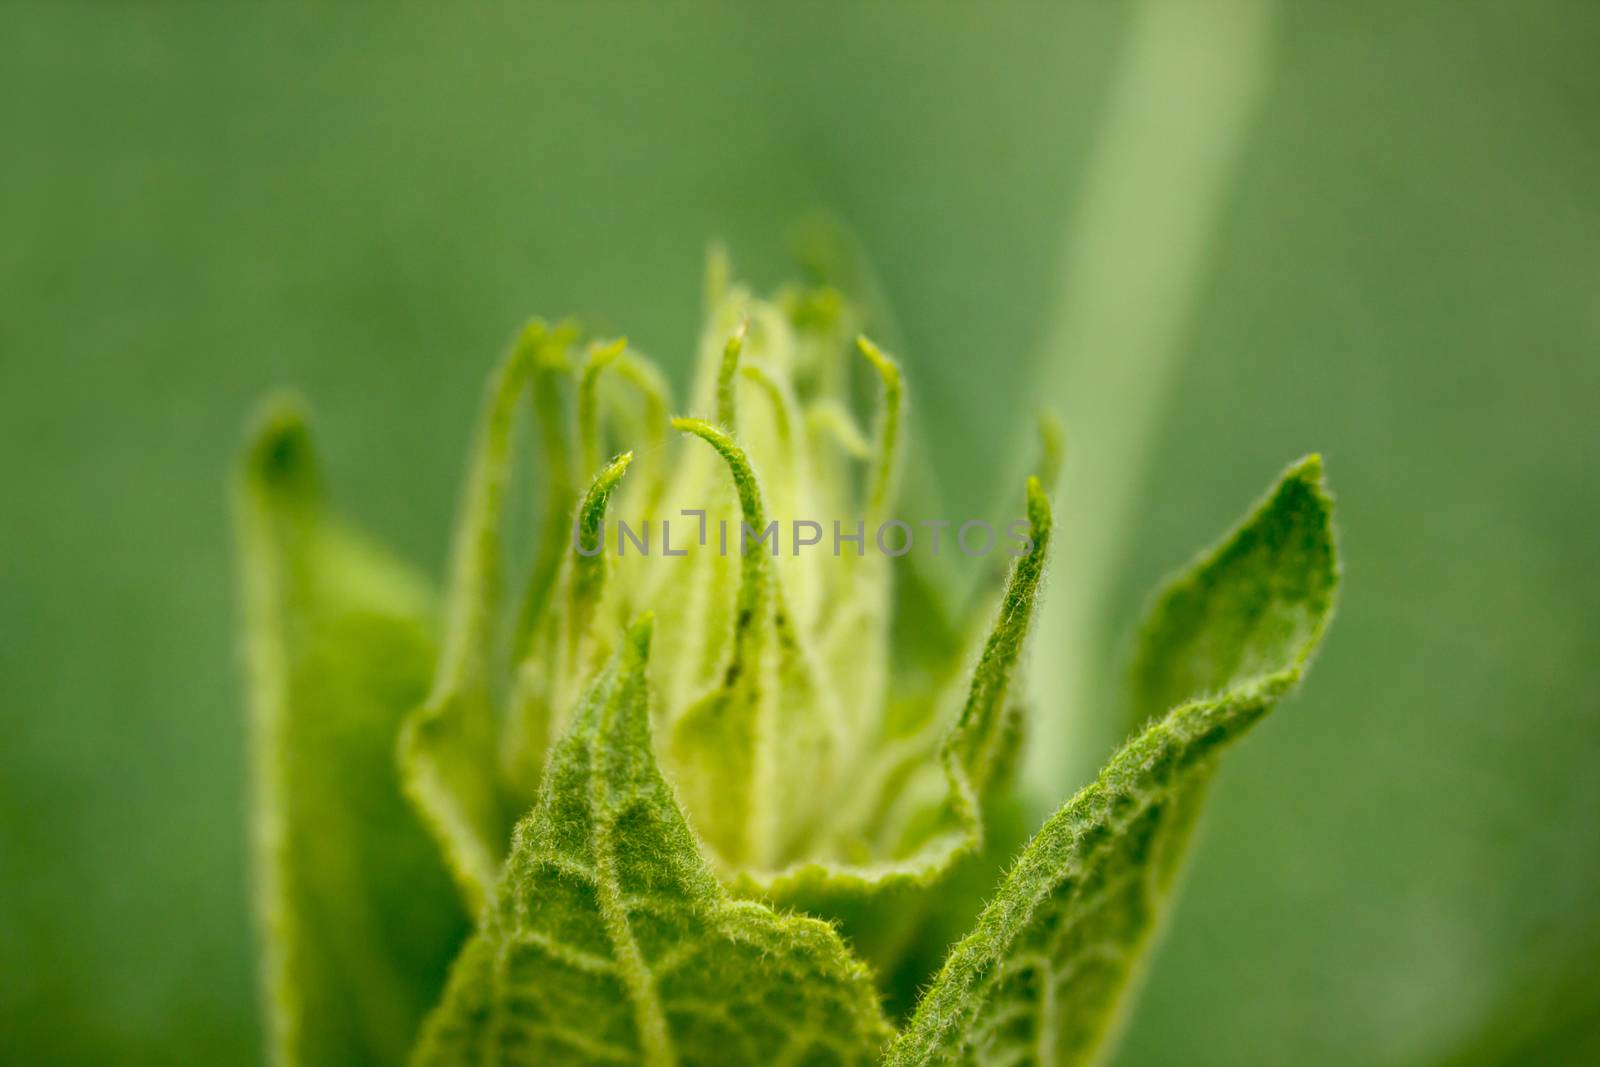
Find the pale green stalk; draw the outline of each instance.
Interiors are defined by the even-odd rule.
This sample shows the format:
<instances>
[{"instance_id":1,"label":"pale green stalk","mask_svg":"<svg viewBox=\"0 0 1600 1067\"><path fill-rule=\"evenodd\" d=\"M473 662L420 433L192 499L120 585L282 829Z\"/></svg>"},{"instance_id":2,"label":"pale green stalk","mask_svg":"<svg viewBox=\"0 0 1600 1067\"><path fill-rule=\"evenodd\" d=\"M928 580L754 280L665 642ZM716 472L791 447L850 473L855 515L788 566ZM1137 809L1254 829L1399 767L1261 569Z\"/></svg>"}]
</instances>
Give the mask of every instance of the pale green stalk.
<instances>
[{"instance_id":1,"label":"pale green stalk","mask_svg":"<svg viewBox=\"0 0 1600 1067\"><path fill-rule=\"evenodd\" d=\"M1254 113L1267 82L1274 0L1232 0L1204 5L1147 0L1138 6L1081 200L1067 226L1062 285L1039 350L1037 393L1064 416L1073 444L1066 475L1063 535L1050 598L1041 614L1039 642L1052 653L1039 659L1032 683L1037 698L1065 711L1042 716L1023 773L1034 792L1053 800L1105 747L1084 732L1104 720L1107 596L1119 568L1181 353L1183 332L1202 283L1206 254Z\"/></svg>"}]
</instances>

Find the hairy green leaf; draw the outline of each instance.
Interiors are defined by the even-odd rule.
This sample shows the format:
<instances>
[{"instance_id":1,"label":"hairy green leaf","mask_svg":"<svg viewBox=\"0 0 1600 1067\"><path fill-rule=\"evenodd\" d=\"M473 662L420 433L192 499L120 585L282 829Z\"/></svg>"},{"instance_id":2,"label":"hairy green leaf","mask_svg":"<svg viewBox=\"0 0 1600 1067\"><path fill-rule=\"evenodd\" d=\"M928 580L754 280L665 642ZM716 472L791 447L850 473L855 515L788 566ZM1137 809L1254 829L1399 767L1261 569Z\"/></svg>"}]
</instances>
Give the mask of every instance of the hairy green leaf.
<instances>
[{"instance_id":1,"label":"hairy green leaf","mask_svg":"<svg viewBox=\"0 0 1600 1067\"><path fill-rule=\"evenodd\" d=\"M566 736L551 754L536 808L517 827L511 856L491 906L452 971L444 1000L429 1020L413 1060L417 1067L553 1064L872 1064L889 1033L868 972L847 951L831 927L815 919L780 915L757 903L732 900L706 864L651 751L646 670L652 625L647 616L631 628L624 643L589 691Z\"/></svg>"},{"instance_id":2,"label":"hairy green leaf","mask_svg":"<svg viewBox=\"0 0 1600 1067\"><path fill-rule=\"evenodd\" d=\"M1091 1062L1105 1048L1125 1007L1126 992L1167 905L1217 755L1258 721L1298 682L1330 619L1338 578L1330 499L1324 491L1320 461L1315 455L1291 467L1276 487L1232 535L1165 587L1142 632L1134 676L1134 706L1141 712L1170 708L1116 754L1097 779L1055 814L1028 845L970 935L957 945L886 1059L893 1065L990 1062L1071 1065Z\"/></svg>"},{"instance_id":3,"label":"hairy green leaf","mask_svg":"<svg viewBox=\"0 0 1600 1067\"><path fill-rule=\"evenodd\" d=\"M1130 720L1134 728L1199 695L1221 692L1248 679L1280 672L1291 658L1299 665L1311 654L1330 617L1338 576L1331 501L1324 488L1321 458L1313 454L1291 466L1265 501L1226 539L1172 578L1155 596L1141 627L1131 673Z\"/></svg>"},{"instance_id":4,"label":"hairy green leaf","mask_svg":"<svg viewBox=\"0 0 1600 1067\"><path fill-rule=\"evenodd\" d=\"M1140 634L1127 711L1139 731L1095 781L1049 820L1002 878L1001 867L1033 829L1013 779L1029 716L1021 677L1054 529L1048 490L1063 468L1064 433L1046 414L1023 521L1007 523L1012 563L967 598L993 609L948 615L942 582L895 555L894 514L909 420L901 365L862 336L853 304L824 285L757 300L713 257L692 404L716 419L668 419L671 401L661 373L621 341L579 344L577 327L529 325L489 383L461 505L439 649L427 632L432 613L414 581L324 516L302 425L279 415L253 448L239 492L257 733L263 919L274 1055L282 1063L393 1062L403 1051L467 911L478 920L412 1053L420 1067L495 1063L837 1063L894 1062L1085 1063L1104 1051L1170 895L1218 753L1296 684L1327 623L1337 580L1329 503L1315 457L1296 465L1235 533L1164 588ZM503 543L519 408L530 393L541 446L544 499L527 578L508 576ZM851 413L863 377L875 377L879 401L870 440ZM894 1039L878 998L911 1019ZM526 583L519 612L501 609L508 585ZM788 917L772 904L833 920Z\"/></svg>"},{"instance_id":5,"label":"hairy green leaf","mask_svg":"<svg viewBox=\"0 0 1600 1067\"><path fill-rule=\"evenodd\" d=\"M256 878L270 1061L279 1066L401 1063L418 1023L442 984L442 970L465 932L465 919L426 832L404 804L393 756L393 739L401 718L424 693L433 651L429 597L416 575L328 517L308 429L291 402L271 404L250 440L235 487L250 684L255 797L253 814Z\"/></svg>"}]
</instances>

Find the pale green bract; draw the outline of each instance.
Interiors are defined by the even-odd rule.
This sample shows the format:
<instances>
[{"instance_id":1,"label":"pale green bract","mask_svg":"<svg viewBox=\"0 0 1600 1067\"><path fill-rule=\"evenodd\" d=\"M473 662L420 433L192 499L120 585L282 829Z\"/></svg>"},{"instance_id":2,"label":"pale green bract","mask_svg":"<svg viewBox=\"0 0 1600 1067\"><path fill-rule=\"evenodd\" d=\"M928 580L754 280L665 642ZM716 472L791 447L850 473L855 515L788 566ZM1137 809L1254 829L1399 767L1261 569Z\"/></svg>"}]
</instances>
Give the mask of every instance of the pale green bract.
<instances>
[{"instance_id":1,"label":"pale green bract","mask_svg":"<svg viewBox=\"0 0 1600 1067\"><path fill-rule=\"evenodd\" d=\"M435 645L433 611L421 581L325 514L305 425L281 402L270 409L245 456L237 494L256 759L256 865L270 1059L281 1066L356 1063L473 1064L1090 1063L1108 1048L1134 976L1166 909L1217 755L1295 685L1329 620L1338 576L1329 504L1316 458L1300 462L1232 536L1164 590L1142 631L1128 701L1137 735L1029 841L996 890L974 881L1025 837L1012 772L1028 729L1021 670L1054 534L1050 494L1063 462L1061 427L1045 416L1036 476L1026 481L1006 578L962 624L916 556L894 559L871 542L896 511L908 422L902 368L858 331L858 311L829 288L789 289L766 301L728 283L725 261L713 259L691 417L676 418L664 376L622 340L582 342L575 326L530 324L489 381L470 462ZM523 412L534 414L543 502L530 563L507 551ZM853 377L864 375L878 395L870 431L853 415ZM754 538L799 536L800 518L817 520L823 543L806 548ZM977 923L934 968L955 920ZM834 552L833 524L864 543Z\"/></svg>"}]
</instances>

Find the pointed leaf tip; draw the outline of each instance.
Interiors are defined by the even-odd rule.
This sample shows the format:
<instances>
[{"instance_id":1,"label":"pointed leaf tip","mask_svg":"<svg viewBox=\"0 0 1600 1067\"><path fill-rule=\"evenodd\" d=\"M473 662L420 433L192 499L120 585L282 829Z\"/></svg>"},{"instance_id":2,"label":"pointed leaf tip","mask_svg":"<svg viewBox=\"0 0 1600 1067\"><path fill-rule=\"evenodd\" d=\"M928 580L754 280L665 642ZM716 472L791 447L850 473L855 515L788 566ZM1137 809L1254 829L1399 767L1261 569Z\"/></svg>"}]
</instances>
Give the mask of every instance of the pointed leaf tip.
<instances>
[{"instance_id":1,"label":"pointed leaf tip","mask_svg":"<svg viewBox=\"0 0 1600 1067\"><path fill-rule=\"evenodd\" d=\"M1284 478L1295 478L1315 482L1321 482L1325 476L1324 458L1320 452L1312 452L1303 456L1289 465L1285 471Z\"/></svg>"},{"instance_id":2,"label":"pointed leaf tip","mask_svg":"<svg viewBox=\"0 0 1600 1067\"><path fill-rule=\"evenodd\" d=\"M421 577L329 512L323 499L309 426L297 396L282 394L269 398L256 413L232 474L253 773L251 835L258 942L270 1062L288 1064L311 1062L401 1062L408 1033L437 989L438 976L463 933L449 880L428 839L393 787L393 735L404 715L425 693L433 651L426 586ZM375 983L386 993L385 1028L364 1025L363 996ZM349 933L335 949L324 934L330 929Z\"/></svg>"},{"instance_id":3,"label":"pointed leaf tip","mask_svg":"<svg viewBox=\"0 0 1600 1067\"><path fill-rule=\"evenodd\" d=\"M316 456L303 404L296 394L284 393L267 398L259 410L247 439L245 462L250 480L272 490L313 490L317 484Z\"/></svg>"},{"instance_id":4,"label":"pointed leaf tip","mask_svg":"<svg viewBox=\"0 0 1600 1067\"><path fill-rule=\"evenodd\" d=\"M651 731L649 716L649 696L646 679L653 629L654 613L647 611L642 613L628 626L624 643L618 658L617 675L620 688L615 699L607 702L606 712L602 717L601 732L606 744L619 753L634 750L623 758L632 760L643 759L650 763ZM652 762L650 774L655 772Z\"/></svg>"},{"instance_id":5,"label":"pointed leaf tip","mask_svg":"<svg viewBox=\"0 0 1600 1067\"><path fill-rule=\"evenodd\" d=\"M1129 725L1136 728L1182 703L1241 685L1249 678L1287 672L1298 677L1320 641L1338 594L1339 564L1333 500L1327 492L1320 455L1313 453L1290 465L1267 492L1223 539L1168 579L1158 591L1141 628L1131 675Z\"/></svg>"}]
</instances>

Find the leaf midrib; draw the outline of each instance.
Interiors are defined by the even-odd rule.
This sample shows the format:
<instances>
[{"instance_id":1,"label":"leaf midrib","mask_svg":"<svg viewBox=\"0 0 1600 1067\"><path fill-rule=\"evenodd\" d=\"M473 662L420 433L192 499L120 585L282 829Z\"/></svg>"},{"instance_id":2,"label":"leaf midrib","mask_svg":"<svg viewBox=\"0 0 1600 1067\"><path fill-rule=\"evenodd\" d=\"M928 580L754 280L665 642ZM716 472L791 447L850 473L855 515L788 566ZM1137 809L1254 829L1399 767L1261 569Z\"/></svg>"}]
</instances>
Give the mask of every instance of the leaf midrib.
<instances>
[{"instance_id":1,"label":"leaf midrib","mask_svg":"<svg viewBox=\"0 0 1600 1067\"><path fill-rule=\"evenodd\" d=\"M616 819L602 805L601 791L605 787L597 764L595 739L591 737L589 744L588 816L594 843L596 867L595 887L603 925L613 949L619 976L628 990L646 1062L654 1067L676 1067L676 1056L666 1018L655 983L633 931L619 888L613 834ZM602 728L595 735L605 736Z\"/></svg>"}]
</instances>

